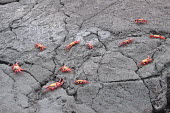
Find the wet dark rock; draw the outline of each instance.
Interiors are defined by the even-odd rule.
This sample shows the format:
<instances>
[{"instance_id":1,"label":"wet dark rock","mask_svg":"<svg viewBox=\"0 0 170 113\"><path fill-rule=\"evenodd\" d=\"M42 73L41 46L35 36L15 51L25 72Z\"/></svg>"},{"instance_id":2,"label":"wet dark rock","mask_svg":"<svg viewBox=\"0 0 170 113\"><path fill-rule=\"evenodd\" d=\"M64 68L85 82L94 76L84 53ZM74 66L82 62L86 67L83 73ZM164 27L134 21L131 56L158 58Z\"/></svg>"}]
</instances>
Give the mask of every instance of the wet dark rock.
<instances>
[{"instance_id":1,"label":"wet dark rock","mask_svg":"<svg viewBox=\"0 0 170 113\"><path fill-rule=\"evenodd\" d=\"M0 0L0 4L2 5L14 2L19 2L19 0Z\"/></svg>"}]
</instances>

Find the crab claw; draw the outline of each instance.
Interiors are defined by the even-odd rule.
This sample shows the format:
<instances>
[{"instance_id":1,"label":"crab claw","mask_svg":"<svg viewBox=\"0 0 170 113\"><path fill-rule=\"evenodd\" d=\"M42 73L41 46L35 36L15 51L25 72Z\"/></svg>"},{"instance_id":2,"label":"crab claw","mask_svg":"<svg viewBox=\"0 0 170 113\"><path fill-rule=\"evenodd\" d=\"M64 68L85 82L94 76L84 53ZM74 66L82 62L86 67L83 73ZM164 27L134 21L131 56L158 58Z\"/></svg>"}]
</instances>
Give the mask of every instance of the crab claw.
<instances>
[{"instance_id":1,"label":"crab claw","mask_svg":"<svg viewBox=\"0 0 170 113\"><path fill-rule=\"evenodd\" d=\"M43 88L48 88L48 86L43 86Z\"/></svg>"},{"instance_id":2,"label":"crab claw","mask_svg":"<svg viewBox=\"0 0 170 113\"><path fill-rule=\"evenodd\" d=\"M80 40L78 40L74 42L77 44L80 43Z\"/></svg>"},{"instance_id":3,"label":"crab claw","mask_svg":"<svg viewBox=\"0 0 170 113\"><path fill-rule=\"evenodd\" d=\"M59 85L63 85L64 81L63 77L62 79L61 77L59 81L57 81L61 84Z\"/></svg>"},{"instance_id":4,"label":"crab claw","mask_svg":"<svg viewBox=\"0 0 170 113\"><path fill-rule=\"evenodd\" d=\"M162 36L160 36L160 39L166 40L166 38Z\"/></svg>"}]
</instances>

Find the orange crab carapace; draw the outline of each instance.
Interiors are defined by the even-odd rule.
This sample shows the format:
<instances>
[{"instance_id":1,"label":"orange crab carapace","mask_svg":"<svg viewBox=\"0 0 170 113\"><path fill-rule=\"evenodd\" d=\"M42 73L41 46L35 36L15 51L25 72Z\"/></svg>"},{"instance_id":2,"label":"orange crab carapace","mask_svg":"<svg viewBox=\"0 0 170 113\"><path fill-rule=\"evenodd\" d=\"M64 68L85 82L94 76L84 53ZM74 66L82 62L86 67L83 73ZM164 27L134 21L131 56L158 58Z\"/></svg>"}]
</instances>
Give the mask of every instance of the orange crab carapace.
<instances>
[{"instance_id":1,"label":"orange crab carapace","mask_svg":"<svg viewBox=\"0 0 170 113\"><path fill-rule=\"evenodd\" d=\"M91 83L86 80L77 80L73 82L76 84L82 84Z\"/></svg>"},{"instance_id":2,"label":"orange crab carapace","mask_svg":"<svg viewBox=\"0 0 170 113\"><path fill-rule=\"evenodd\" d=\"M45 48L48 48L44 46L40 43L36 43L35 46L35 48L39 48L42 52Z\"/></svg>"},{"instance_id":3,"label":"orange crab carapace","mask_svg":"<svg viewBox=\"0 0 170 113\"><path fill-rule=\"evenodd\" d=\"M58 82L50 84L49 86L44 86L42 87L46 89L47 90L43 92L51 91L49 90L53 91L59 87L61 87L64 83L64 81L61 77L60 80Z\"/></svg>"},{"instance_id":4,"label":"orange crab carapace","mask_svg":"<svg viewBox=\"0 0 170 113\"><path fill-rule=\"evenodd\" d=\"M71 42L70 44L66 45L66 50L68 51L75 45L79 43L80 43L79 39L78 41Z\"/></svg>"},{"instance_id":5,"label":"orange crab carapace","mask_svg":"<svg viewBox=\"0 0 170 113\"><path fill-rule=\"evenodd\" d=\"M65 72L72 72L73 69L69 68L64 65L65 66L60 67L60 71Z\"/></svg>"},{"instance_id":6,"label":"orange crab carapace","mask_svg":"<svg viewBox=\"0 0 170 113\"><path fill-rule=\"evenodd\" d=\"M133 21L137 24L141 24L148 23L148 21L144 19L136 19Z\"/></svg>"},{"instance_id":7,"label":"orange crab carapace","mask_svg":"<svg viewBox=\"0 0 170 113\"><path fill-rule=\"evenodd\" d=\"M118 46L121 46L126 45L133 42L135 40L133 39L128 39L118 44Z\"/></svg>"},{"instance_id":8,"label":"orange crab carapace","mask_svg":"<svg viewBox=\"0 0 170 113\"><path fill-rule=\"evenodd\" d=\"M149 63L153 62L153 58L151 58L148 56L147 58L141 61L138 65L138 66L145 65L149 64Z\"/></svg>"},{"instance_id":9,"label":"orange crab carapace","mask_svg":"<svg viewBox=\"0 0 170 113\"><path fill-rule=\"evenodd\" d=\"M24 69L21 68L18 64L18 62L16 62L16 63L12 65L12 70L15 72L20 72L24 70Z\"/></svg>"},{"instance_id":10,"label":"orange crab carapace","mask_svg":"<svg viewBox=\"0 0 170 113\"><path fill-rule=\"evenodd\" d=\"M167 39L163 36L157 35L150 35L150 38L157 38L165 40Z\"/></svg>"}]
</instances>

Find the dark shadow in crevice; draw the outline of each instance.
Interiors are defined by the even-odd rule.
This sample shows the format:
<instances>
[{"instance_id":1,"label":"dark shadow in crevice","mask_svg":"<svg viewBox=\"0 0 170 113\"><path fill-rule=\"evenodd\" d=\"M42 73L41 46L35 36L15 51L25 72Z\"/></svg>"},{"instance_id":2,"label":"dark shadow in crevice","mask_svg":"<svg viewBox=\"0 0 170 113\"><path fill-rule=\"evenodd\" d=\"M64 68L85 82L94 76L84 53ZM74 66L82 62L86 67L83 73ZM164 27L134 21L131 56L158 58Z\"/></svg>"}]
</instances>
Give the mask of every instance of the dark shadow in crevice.
<instances>
[{"instance_id":1,"label":"dark shadow in crevice","mask_svg":"<svg viewBox=\"0 0 170 113\"><path fill-rule=\"evenodd\" d=\"M0 5L4 5L15 2L19 2L21 0L15 0L17 1L13 1L9 2L11 1L7 2L3 2L1 3L0 1Z\"/></svg>"},{"instance_id":2,"label":"dark shadow in crevice","mask_svg":"<svg viewBox=\"0 0 170 113\"><path fill-rule=\"evenodd\" d=\"M4 64L10 66L14 65L13 64L7 61L0 60L0 64Z\"/></svg>"}]
</instances>

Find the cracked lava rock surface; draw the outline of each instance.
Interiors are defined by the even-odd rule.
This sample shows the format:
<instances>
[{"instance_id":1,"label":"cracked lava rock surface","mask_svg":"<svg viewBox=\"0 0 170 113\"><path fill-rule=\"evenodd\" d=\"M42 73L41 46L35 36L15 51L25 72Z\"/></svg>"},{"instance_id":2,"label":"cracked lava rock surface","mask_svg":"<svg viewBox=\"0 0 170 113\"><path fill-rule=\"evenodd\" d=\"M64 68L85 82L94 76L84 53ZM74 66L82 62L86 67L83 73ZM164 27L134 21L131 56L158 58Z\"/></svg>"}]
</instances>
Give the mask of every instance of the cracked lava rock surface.
<instances>
[{"instance_id":1,"label":"cracked lava rock surface","mask_svg":"<svg viewBox=\"0 0 170 113\"><path fill-rule=\"evenodd\" d=\"M170 0L0 0L0 87L0 113L169 113L170 103L170 38L170 24L169 20L170 16ZM62 77L65 82L62 87L50 92L42 93L42 87L58 81ZM154 58L153 62L145 66L139 68L137 64L148 56ZM21 68L27 70L17 74L12 71L11 65L18 61ZM75 70L74 73L63 73L58 70L63 64ZM135 39L134 43L118 48L117 44L129 38ZM65 46L76 40L81 40L80 44L74 45L69 52L64 50ZM148 19L148 24L144 24L138 25L134 23L134 20L139 18ZM84 85L76 85L72 82L79 79L87 80L91 83ZM148 35L161 35L167 37L167 40L154 39L150 39ZM41 43L47 48L43 51L34 48L34 43ZM94 45L94 49L87 49L85 44L90 42Z\"/></svg>"}]
</instances>

